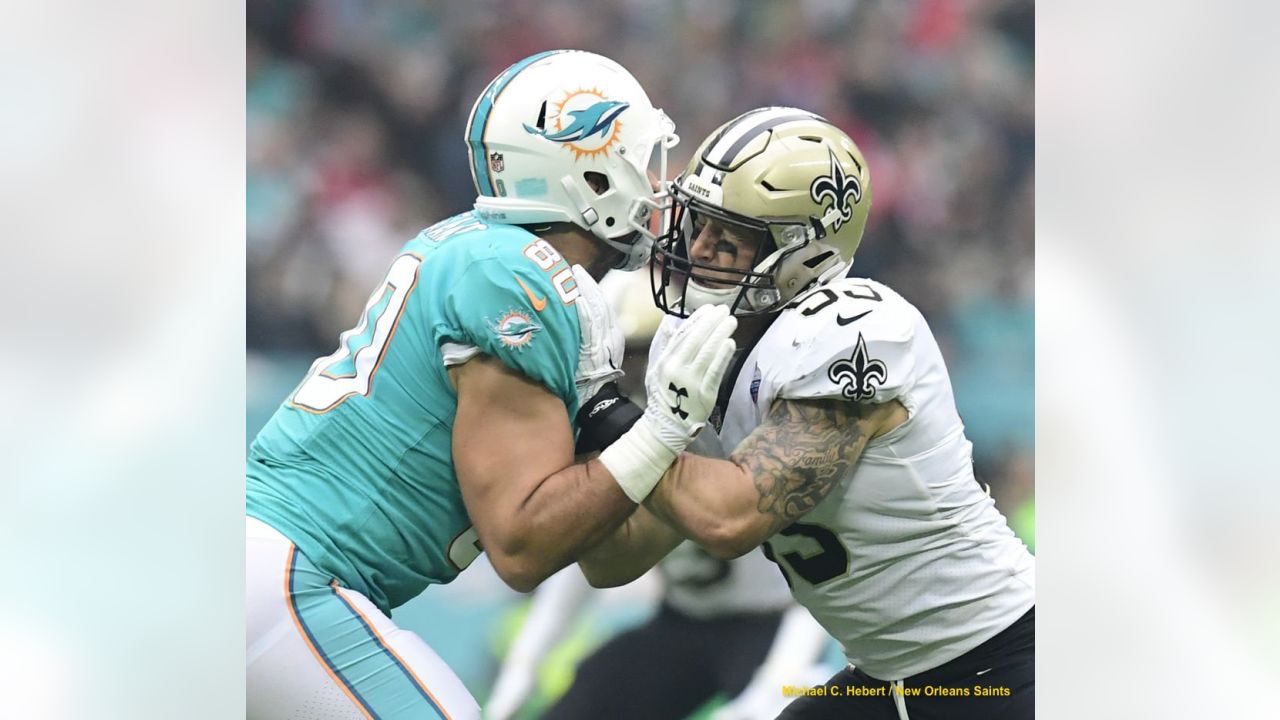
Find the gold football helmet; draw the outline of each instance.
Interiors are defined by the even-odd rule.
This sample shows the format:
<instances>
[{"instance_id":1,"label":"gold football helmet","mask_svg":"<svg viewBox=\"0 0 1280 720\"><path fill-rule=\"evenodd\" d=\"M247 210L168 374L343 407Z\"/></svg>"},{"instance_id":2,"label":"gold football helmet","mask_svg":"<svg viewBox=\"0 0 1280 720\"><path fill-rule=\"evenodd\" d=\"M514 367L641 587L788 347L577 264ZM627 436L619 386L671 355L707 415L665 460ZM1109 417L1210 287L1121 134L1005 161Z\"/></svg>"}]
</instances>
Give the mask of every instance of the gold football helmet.
<instances>
[{"instance_id":1,"label":"gold football helmet","mask_svg":"<svg viewBox=\"0 0 1280 720\"><path fill-rule=\"evenodd\" d=\"M705 304L724 304L738 317L775 312L799 293L837 271L852 259L863 234L872 199L870 176L863 154L849 136L819 116L796 108L768 107L749 111L724 124L701 144L687 168L670 186L674 203L668 215L666 230L657 240L653 257L660 270L653 275L654 301L666 313L684 317Z\"/></svg>"}]
</instances>

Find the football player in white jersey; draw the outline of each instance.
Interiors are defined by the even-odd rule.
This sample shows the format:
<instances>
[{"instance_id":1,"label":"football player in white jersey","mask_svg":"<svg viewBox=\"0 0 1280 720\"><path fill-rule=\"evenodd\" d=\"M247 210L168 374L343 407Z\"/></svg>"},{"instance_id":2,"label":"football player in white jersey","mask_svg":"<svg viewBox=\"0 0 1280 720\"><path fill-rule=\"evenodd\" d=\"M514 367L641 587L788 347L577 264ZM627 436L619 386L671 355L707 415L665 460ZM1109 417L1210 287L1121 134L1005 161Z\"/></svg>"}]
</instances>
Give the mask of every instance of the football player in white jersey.
<instances>
[{"instance_id":1,"label":"football player in white jersey","mask_svg":"<svg viewBox=\"0 0 1280 720\"><path fill-rule=\"evenodd\" d=\"M725 305L740 321L734 337L740 349L717 404L720 438L732 452L727 461L684 453L621 529L579 561L596 584L627 583L686 537L722 557L736 557L760 545L779 565L795 597L843 645L850 664L823 686L791 690L804 696L790 705L781 718L1031 718L1034 713L1034 560L974 477L971 454L939 347L921 313L897 292L850 269L871 205L870 173L859 149L845 133L809 111L762 107L731 120L704 141L672 189L677 202L655 251L655 301L668 315L651 347L650 390L669 398L674 390L656 387L663 345L698 306Z\"/></svg>"}]
</instances>

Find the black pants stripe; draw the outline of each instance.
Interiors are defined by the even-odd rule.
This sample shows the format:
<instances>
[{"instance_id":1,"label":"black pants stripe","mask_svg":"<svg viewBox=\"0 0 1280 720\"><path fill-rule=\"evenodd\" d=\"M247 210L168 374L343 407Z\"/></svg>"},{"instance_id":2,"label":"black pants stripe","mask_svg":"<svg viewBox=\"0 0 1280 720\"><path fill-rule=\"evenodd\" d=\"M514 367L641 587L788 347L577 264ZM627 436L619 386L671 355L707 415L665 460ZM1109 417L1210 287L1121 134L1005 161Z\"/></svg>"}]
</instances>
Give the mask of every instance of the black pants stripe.
<instances>
[{"instance_id":1,"label":"black pants stripe","mask_svg":"<svg viewBox=\"0 0 1280 720\"><path fill-rule=\"evenodd\" d=\"M1034 716L1035 633L1033 607L1012 625L978 647L941 666L903 680L905 710L910 720L1031 720ZM777 720L899 720L899 714L893 695L898 692L894 684L873 678L856 669L844 668L824 685L821 694L799 698L785 709Z\"/></svg>"}]
</instances>

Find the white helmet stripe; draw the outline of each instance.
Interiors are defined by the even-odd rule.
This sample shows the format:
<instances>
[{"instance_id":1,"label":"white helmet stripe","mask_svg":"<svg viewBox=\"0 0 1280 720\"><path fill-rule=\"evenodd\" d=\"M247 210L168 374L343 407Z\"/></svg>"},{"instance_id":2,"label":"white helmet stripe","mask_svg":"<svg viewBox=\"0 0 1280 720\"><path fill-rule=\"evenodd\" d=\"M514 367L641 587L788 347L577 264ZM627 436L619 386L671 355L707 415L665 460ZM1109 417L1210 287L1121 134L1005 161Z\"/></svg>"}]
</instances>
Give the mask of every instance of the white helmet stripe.
<instances>
[{"instance_id":1,"label":"white helmet stripe","mask_svg":"<svg viewBox=\"0 0 1280 720\"><path fill-rule=\"evenodd\" d=\"M812 121L815 116L810 113L792 108L774 108L762 113L743 116L736 125L726 131L715 145L707 151L706 156L713 163L722 167L729 167L735 158L747 144L762 132L788 121L797 120Z\"/></svg>"},{"instance_id":2,"label":"white helmet stripe","mask_svg":"<svg viewBox=\"0 0 1280 720\"><path fill-rule=\"evenodd\" d=\"M755 110L749 111L729 122L711 142L715 144L727 133L740 124L744 118L757 115L763 112L767 112L769 108L760 108ZM712 148L709 146L698 159L698 163L693 172L696 175L701 175L705 171L707 166L706 159L710 157Z\"/></svg>"},{"instance_id":3,"label":"white helmet stripe","mask_svg":"<svg viewBox=\"0 0 1280 720\"><path fill-rule=\"evenodd\" d=\"M754 125L753 119L772 114L776 114L785 109L779 108L770 108L747 113L738 118L722 132L713 144L704 153L703 158L717 164L727 148L731 146Z\"/></svg>"},{"instance_id":4,"label":"white helmet stripe","mask_svg":"<svg viewBox=\"0 0 1280 720\"><path fill-rule=\"evenodd\" d=\"M700 163L699 167L699 171L696 175L703 183L704 187L711 187L715 180L715 176L722 171L704 163Z\"/></svg>"}]
</instances>

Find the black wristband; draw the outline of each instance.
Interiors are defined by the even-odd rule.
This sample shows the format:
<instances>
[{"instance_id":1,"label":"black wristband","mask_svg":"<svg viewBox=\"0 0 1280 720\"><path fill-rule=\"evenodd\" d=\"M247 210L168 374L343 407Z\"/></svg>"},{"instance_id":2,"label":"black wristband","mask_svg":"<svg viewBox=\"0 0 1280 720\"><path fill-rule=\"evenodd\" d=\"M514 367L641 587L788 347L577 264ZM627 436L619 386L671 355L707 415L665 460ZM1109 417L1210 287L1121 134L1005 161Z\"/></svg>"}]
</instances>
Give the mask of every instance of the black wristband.
<instances>
[{"instance_id":1,"label":"black wristband","mask_svg":"<svg viewBox=\"0 0 1280 720\"><path fill-rule=\"evenodd\" d=\"M617 383L611 382L604 385L579 411L576 417L576 423L580 430L575 452L580 455L603 450L631 428L642 417L643 411L639 406L620 394Z\"/></svg>"}]
</instances>

